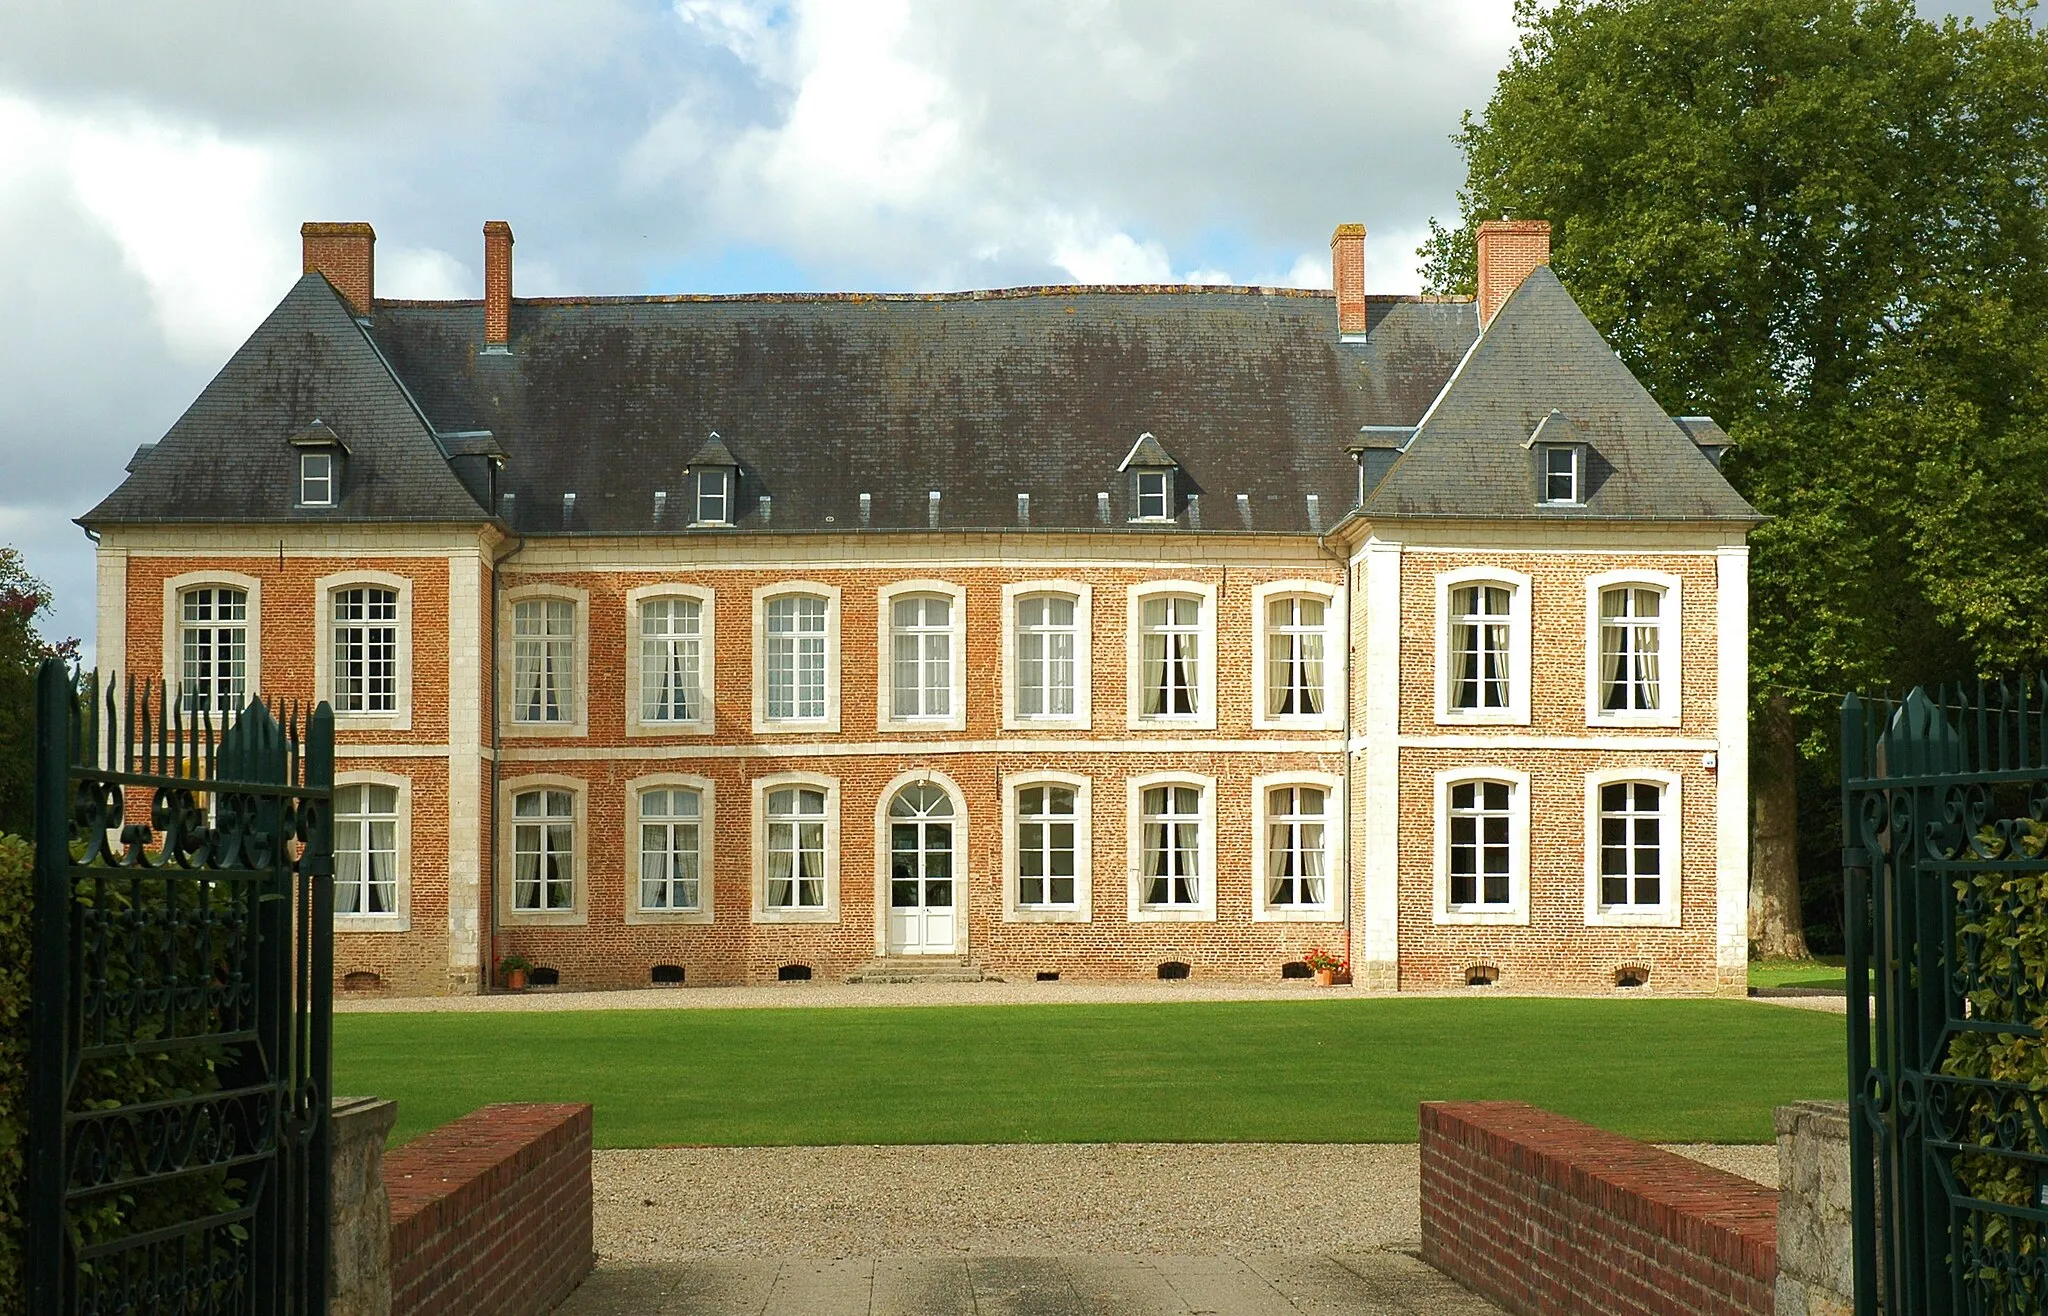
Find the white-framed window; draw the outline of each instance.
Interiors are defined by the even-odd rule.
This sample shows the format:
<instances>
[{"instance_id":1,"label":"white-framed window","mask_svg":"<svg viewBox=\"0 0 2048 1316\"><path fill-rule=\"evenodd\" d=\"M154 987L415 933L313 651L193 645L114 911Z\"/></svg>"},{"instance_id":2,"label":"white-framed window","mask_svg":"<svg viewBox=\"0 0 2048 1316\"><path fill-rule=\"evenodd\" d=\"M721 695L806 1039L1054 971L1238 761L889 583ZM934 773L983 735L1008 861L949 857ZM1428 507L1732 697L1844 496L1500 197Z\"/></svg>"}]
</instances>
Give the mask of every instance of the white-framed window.
<instances>
[{"instance_id":1,"label":"white-framed window","mask_svg":"<svg viewBox=\"0 0 2048 1316\"><path fill-rule=\"evenodd\" d=\"M1437 772L1435 784L1436 806L1435 920L1439 923L1527 924L1529 915L1529 777L1524 771L1495 767L1473 767Z\"/></svg>"},{"instance_id":2,"label":"white-framed window","mask_svg":"<svg viewBox=\"0 0 2048 1316\"><path fill-rule=\"evenodd\" d=\"M340 726L361 729L408 730L411 724L411 583L407 578L383 572L353 571L323 577L315 582L315 597L325 601L321 625L314 637L316 684L332 705Z\"/></svg>"},{"instance_id":3,"label":"white-framed window","mask_svg":"<svg viewBox=\"0 0 2048 1316\"><path fill-rule=\"evenodd\" d=\"M1005 729L1088 729L1092 720L1092 588L1077 581L1050 580L1007 583L1003 588L1004 628L1004 660L1003 721Z\"/></svg>"},{"instance_id":4,"label":"white-framed window","mask_svg":"<svg viewBox=\"0 0 2048 1316\"><path fill-rule=\"evenodd\" d=\"M839 918L839 785L834 779L803 774L775 774L754 781L754 821L756 868L754 887L754 919L758 922L837 922Z\"/></svg>"},{"instance_id":5,"label":"white-framed window","mask_svg":"<svg viewBox=\"0 0 2048 1316\"><path fill-rule=\"evenodd\" d=\"M1130 587L1127 648L1129 696L1129 719L1131 726L1166 725L1198 729L1215 728L1215 592L1212 586L1190 582L1158 582Z\"/></svg>"},{"instance_id":6,"label":"white-framed window","mask_svg":"<svg viewBox=\"0 0 2048 1316\"><path fill-rule=\"evenodd\" d=\"M1091 781L1072 773L1042 771L1013 774L1004 777L1004 917L1006 922L1082 922L1090 920L1092 906Z\"/></svg>"},{"instance_id":7,"label":"white-framed window","mask_svg":"<svg viewBox=\"0 0 2048 1316\"><path fill-rule=\"evenodd\" d=\"M503 641L509 660L505 665L508 731L521 735L575 736L586 731L586 709L583 694L583 662L588 649L588 591L548 583L522 586L507 591L501 613Z\"/></svg>"},{"instance_id":8,"label":"white-framed window","mask_svg":"<svg viewBox=\"0 0 2048 1316\"><path fill-rule=\"evenodd\" d=\"M1477 567L1443 573L1437 577L1437 722L1442 723L1527 724L1531 665L1529 576L1501 568Z\"/></svg>"},{"instance_id":9,"label":"white-framed window","mask_svg":"<svg viewBox=\"0 0 2048 1316\"><path fill-rule=\"evenodd\" d=\"M1681 779L1677 773L1661 769L1625 768L1589 773L1586 784L1586 918L1589 926L1636 926L1677 927L1680 921Z\"/></svg>"},{"instance_id":10,"label":"white-framed window","mask_svg":"<svg viewBox=\"0 0 2048 1316\"><path fill-rule=\"evenodd\" d=\"M1541 450L1543 489L1543 501L1552 504L1577 504L1583 502L1581 459L1581 449L1575 445L1546 445Z\"/></svg>"},{"instance_id":11,"label":"white-framed window","mask_svg":"<svg viewBox=\"0 0 2048 1316\"><path fill-rule=\"evenodd\" d=\"M965 590L957 585L935 579L896 582L878 592L878 672L877 713L879 725L906 725L934 729L961 729L965 727Z\"/></svg>"},{"instance_id":12,"label":"white-framed window","mask_svg":"<svg viewBox=\"0 0 2048 1316\"><path fill-rule=\"evenodd\" d=\"M230 571L211 570L180 574L163 581L163 678L167 686L178 690L184 711L216 713L239 708L260 691L262 582L258 578Z\"/></svg>"},{"instance_id":13,"label":"white-framed window","mask_svg":"<svg viewBox=\"0 0 2048 1316\"><path fill-rule=\"evenodd\" d=\"M300 453L299 505L315 507L333 506L335 501L335 462L333 454L327 451L309 451Z\"/></svg>"},{"instance_id":14,"label":"white-framed window","mask_svg":"<svg viewBox=\"0 0 2048 1316\"><path fill-rule=\"evenodd\" d=\"M1336 586L1312 581L1276 581L1256 586L1252 592L1253 626L1254 729L1342 729L1345 656L1343 611Z\"/></svg>"},{"instance_id":15,"label":"white-framed window","mask_svg":"<svg viewBox=\"0 0 2048 1316\"><path fill-rule=\"evenodd\" d=\"M1130 918L1134 921L1214 920L1216 896L1215 780L1181 774L1160 774L1134 778L1129 781Z\"/></svg>"},{"instance_id":16,"label":"white-framed window","mask_svg":"<svg viewBox=\"0 0 2048 1316\"><path fill-rule=\"evenodd\" d=\"M502 782L501 842L508 866L501 884L501 920L510 925L565 925L586 922L587 869L584 806L587 787L582 780L560 776L535 776Z\"/></svg>"},{"instance_id":17,"label":"white-framed window","mask_svg":"<svg viewBox=\"0 0 2048 1316\"><path fill-rule=\"evenodd\" d=\"M339 773L334 786L332 825L334 872L335 928L340 931L409 931L410 881L410 781L396 774L360 771Z\"/></svg>"},{"instance_id":18,"label":"white-framed window","mask_svg":"<svg viewBox=\"0 0 2048 1316\"><path fill-rule=\"evenodd\" d=\"M1604 573L1587 579L1587 718L1590 725L1678 726L1681 718L1680 580L1673 574L1640 570Z\"/></svg>"},{"instance_id":19,"label":"white-framed window","mask_svg":"<svg viewBox=\"0 0 2048 1316\"><path fill-rule=\"evenodd\" d=\"M692 475L692 522L697 525L731 525L732 480L730 468L712 467L696 470Z\"/></svg>"},{"instance_id":20,"label":"white-framed window","mask_svg":"<svg viewBox=\"0 0 2048 1316\"><path fill-rule=\"evenodd\" d=\"M1258 921L1331 921L1341 919L1338 852L1342 834L1341 779L1332 775L1292 773L1255 777L1252 782L1253 803L1254 919Z\"/></svg>"},{"instance_id":21,"label":"white-framed window","mask_svg":"<svg viewBox=\"0 0 2048 1316\"><path fill-rule=\"evenodd\" d=\"M707 778L684 774L660 773L633 779L626 784L625 870L627 887L624 905L627 924L712 923L714 902L715 784Z\"/></svg>"},{"instance_id":22,"label":"white-framed window","mask_svg":"<svg viewBox=\"0 0 2048 1316\"><path fill-rule=\"evenodd\" d=\"M840 722L839 588L806 582L784 582L755 591L755 731L838 731Z\"/></svg>"},{"instance_id":23,"label":"white-framed window","mask_svg":"<svg viewBox=\"0 0 2048 1316\"><path fill-rule=\"evenodd\" d=\"M695 586L666 583L632 588L625 597L627 623L626 650L626 730L629 735L703 735L714 730L715 598L712 591Z\"/></svg>"},{"instance_id":24,"label":"white-framed window","mask_svg":"<svg viewBox=\"0 0 2048 1316\"><path fill-rule=\"evenodd\" d=\"M1144 521L1164 521L1172 518L1172 472L1165 470L1138 470L1133 473L1133 493L1134 519Z\"/></svg>"}]
</instances>

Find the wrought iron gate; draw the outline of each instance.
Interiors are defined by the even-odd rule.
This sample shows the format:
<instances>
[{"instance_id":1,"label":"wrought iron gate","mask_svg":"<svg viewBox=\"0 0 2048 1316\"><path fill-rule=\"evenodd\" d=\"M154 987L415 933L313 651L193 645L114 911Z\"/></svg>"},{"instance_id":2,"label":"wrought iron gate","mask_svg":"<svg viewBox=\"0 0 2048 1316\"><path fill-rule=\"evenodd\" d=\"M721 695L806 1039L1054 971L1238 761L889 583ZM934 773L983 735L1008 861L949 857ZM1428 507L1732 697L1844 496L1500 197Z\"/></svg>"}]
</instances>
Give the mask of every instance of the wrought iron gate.
<instances>
[{"instance_id":1,"label":"wrought iron gate","mask_svg":"<svg viewBox=\"0 0 2048 1316\"><path fill-rule=\"evenodd\" d=\"M2048 1003L2048 682L1915 691L1901 702L1846 700L1843 709L1844 858L1848 957L1852 1175L1857 1313L1872 1316L1882 1295L1885 1311L1918 1315L2020 1316L2048 1310L2048 1069L2040 1065Z\"/></svg>"},{"instance_id":2,"label":"wrought iron gate","mask_svg":"<svg viewBox=\"0 0 2048 1316\"><path fill-rule=\"evenodd\" d=\"M161 685L74 680L53 660L39 672L36 765L37 811L28 1166L29 1296L35 1313L308 1316L326 1311L329 1180L327 1137L332 980L331 803L334 722L330 708L274 710L259 702L221 713L189 712Z\"/></svg>"}]
</instances>

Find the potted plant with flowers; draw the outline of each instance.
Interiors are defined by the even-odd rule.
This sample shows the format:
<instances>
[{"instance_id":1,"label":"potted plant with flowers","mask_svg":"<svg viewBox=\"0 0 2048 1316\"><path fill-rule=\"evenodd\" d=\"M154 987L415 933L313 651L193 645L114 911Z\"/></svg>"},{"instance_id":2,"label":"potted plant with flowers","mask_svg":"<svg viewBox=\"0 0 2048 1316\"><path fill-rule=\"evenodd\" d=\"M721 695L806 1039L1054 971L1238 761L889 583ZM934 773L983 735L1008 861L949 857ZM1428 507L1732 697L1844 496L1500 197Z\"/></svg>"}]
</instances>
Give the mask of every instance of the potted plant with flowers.
<instances>
[{"instance_id":1,"label":"potted plant with flowers","mask_svg":"<svg viewBox=\"0 0 2048 1316\"><path fill-rule=\"evenodd\" d=\"M502 986L509 991L524 991L527 985L527 975L532 966L526 958L515 953L503 957L498 965Z\"/></svg>"},{"instance_id":2,"label":"potted plant with flowers","mask_svg":"<svg viewBox=\"0 0 2048 1316\"><path fill-rule=\"evenodd\" d=\"M1304 954L1303 961L1312 972L1317 985L1323 987L1334 986L1340 975L1348 977L1348 966L1342 958L1333 952L1316 946Z\"/></svg>"}]
</instances>

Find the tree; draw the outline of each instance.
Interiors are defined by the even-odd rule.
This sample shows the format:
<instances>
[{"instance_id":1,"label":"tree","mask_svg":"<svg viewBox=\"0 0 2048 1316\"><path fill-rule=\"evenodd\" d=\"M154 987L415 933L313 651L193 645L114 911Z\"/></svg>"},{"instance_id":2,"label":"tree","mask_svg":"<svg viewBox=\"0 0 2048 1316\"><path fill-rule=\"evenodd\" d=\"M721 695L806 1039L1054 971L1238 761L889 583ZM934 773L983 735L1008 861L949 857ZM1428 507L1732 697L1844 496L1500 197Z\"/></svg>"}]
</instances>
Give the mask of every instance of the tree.
<instances>
[{"instance_id":1,"label":"tree","mask_svg":"<svg viewBox=\"0 0 2048 1316\"><path fill-rule=\"evenodd\" d=\"M48 611L52 596L47 586L28 572L17 549L0 544L0 833L33 836L35 688L38 665L49 656L76 658L79 643L72 639L53 645L44 640L36 628L37 619Z\"/></svg>"},{"instance_id":2,"label":"tree","mask_svg":"<svg viewBox=\"0 0 2048 1316\"><path fill-rule=\"evenodd\" d=\"M1762 954L1804 954L1797 860L1799 754L1827 760L1838 692L2015 670L2048 658L2048 74L2048 35L2032 22L2033 0L2003 0L1990 23L1924 22L1901 0L1517 0L1523 36L1485 111L1455 135L1469 168L1456 229L1436 225L1420 254L1436 291L1470 291L1477 220L1510 213L1552 220L1554 267L1666 410L1716 415L1739 443L1726 464L1730 479L1770 520L1751 536L1754 832L1751 935Z\"/></svg>"}]
</instances>

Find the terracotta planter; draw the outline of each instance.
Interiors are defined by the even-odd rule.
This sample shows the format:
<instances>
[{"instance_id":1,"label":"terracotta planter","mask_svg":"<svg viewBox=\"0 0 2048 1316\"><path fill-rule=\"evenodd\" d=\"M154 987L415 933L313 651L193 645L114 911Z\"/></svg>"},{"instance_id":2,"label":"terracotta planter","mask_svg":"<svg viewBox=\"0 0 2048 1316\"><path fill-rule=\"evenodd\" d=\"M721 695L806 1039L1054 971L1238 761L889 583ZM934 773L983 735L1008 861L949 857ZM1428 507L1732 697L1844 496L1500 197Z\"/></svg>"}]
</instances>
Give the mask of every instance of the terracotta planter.
<instances>
[{"instance_id":1,"label":"terracotta planter","mask_svg":"<svg viewBox=\"0 0 2048 1316\"><path fill-rule=\"evenodd\" d=\"M523 969L514 969L504 972L504 988L509 991L525 991L527 984L527 971Z\"/></svg>"},{"instance_id":2,"label":"terracotta planter","mask_svg":"<svg viewBox=\"0 0 2048 1316\"><path fill-rule=\"evenodd\" d=\"M1330 987L1335 985L1336 972L1332 969L1319 969L1314 971L1314 977L1317 987Z\"/></svg>"}]
</instances>

